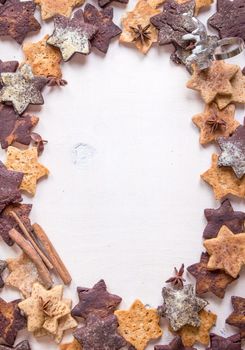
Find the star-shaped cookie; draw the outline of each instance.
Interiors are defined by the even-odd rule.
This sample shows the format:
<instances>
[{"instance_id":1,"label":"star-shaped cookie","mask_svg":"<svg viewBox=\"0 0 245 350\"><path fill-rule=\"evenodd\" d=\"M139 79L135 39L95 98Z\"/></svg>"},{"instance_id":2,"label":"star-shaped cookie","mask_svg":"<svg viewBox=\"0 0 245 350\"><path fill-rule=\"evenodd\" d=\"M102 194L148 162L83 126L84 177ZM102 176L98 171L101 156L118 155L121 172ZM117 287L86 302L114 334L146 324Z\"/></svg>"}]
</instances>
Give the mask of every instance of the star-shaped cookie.
<instances>
[{"instance_id":1,"label":"star-shaped cookie","mask_svg":"<svg viewBox=\"0 0 245 350\"><path fill-rule=\"evenodd\" d=\"M163 5L163 10L160 14L153 16L150 20L153 25L159 30L158 39L159 45L163 45L172 43L179 46L185 48L188 46L187 42L183 39L183 35L190 33L195 30L194 25L192 18L193 14L194 14L195 0L191 0L181 4L174 0L166 0Z\"/></svg>"},{"instance_id":2,"label":"star-shaped cookie","mask_svg":"<svg viewBox=\"0 0 245 350\"><path fill-rule=\"evenodd\" d=\"M57 15L61 15L69 18L71 15L73 9L77 6L83 5L83 4L85 0L59 0L55 1L51 0L34 0L36 4L40 6L41 8L41 15L43 20L47 20Z\"/></svg>"},{"instance_id":3,"label":"star-shaped cookie","mask_svg":"<svg viewBox=\"0 0 245 350\"><path fill-rule=\"evenodd\" d=\"M28 42L23 45L23 50L26 59L26 63L30 65L32 69L33 74L41 76L50 77L54 77L59 79L62 77L62 73L60 65L62 58L59 50L47 44L48 34L43 39L35 43ZM53 2L56 3L58 2Z\"/></svg>"},{"instance_id":4,"label":"star-shaped cookie","mask_svg":"<svg viewBox=\"0 0 245 350\"><path fill-rule=\"evenodd\" d=\"M245 298L236 296L232 296L231 299L232 304L233 308L234 311L232 312L226 320L226 323L240 329L241 336L244 340L245 336Z\"/></svg>"},{"instance_id":5,"label":"star-shaped cookie","mask_svg":"<svg viewBox=\"0 0 245 350\"><path fill-rule=\"evenodd\" d=\"M217 12L208 19L208 24L214 28L218 31L221 38L232 37L239 37L245 39L245 22L244 24L245 5L244 0L217 0Z\"/></svg>"},{"instance_id":6,"label":"star-shaped cookie","mask_svg":"<svg viewBox=\"0 0 245 350\"><path fill-rule=\"evenodd\" d=\"M209 255L206 252L201 254L200 262L195 264L191 265L187 268L188 272L196 278L196 291L197 295L201 295L205 293L210 292L220 298L224 297L226 289L230 283L234 282L234 278L227 274L221 270L210 271L208 268Z\"/></svg>"},{"instance_id":7,"label":"star-shaped cookie","mask_svg":"<svg viewBox=\"0 0 245 350\"><path fill-rule=\"evenodd\" d=\"M204 213L208 223L207 224L204 230L203 235L204 239L214 238L217 236L220 229L223 225L227 226L233 233L237 233L244 232L245 228L244 226L245 218L245 213L240 211L234 211L234 210L228 198L221 203L220 208L214 209L204 209Z\"/></svg>"},{"instance_id":8,"label":"star-shaped cookie","mask_svg":"<svg viewBox=\"0 0 245 350\"><path fill-rule=\"evenodd\" d=\"M217 95L215 101L220 109L221 109L225 108L228 104L233 103L245 104L245 77L242 72L240 68L232 79L231 78L232 91L230 95Z\"/></svg>"},{"instance_id":9,"label":"star-shaped cookie","mask_svg":"<svg viewBox=\"0 0 245 350\"><path fill-rule=\"evenodd\" d=\"M106 284L105 284L104 280L101 280L91 288L78 287L77 290L79 298L79 303L74 307L72 311L72 315L77 317L81 317L85 319L91 314L95 314L101 317L105 317L114 312L120 303L122 299L118 296L113 294L110 294L107 290Z\"/></svg>"},{"instance_id":10,"label":"star-shaped cookie","mask_svg":"<svg viewBox=\"0 0 245 350\"><path fill-rule=\"evenodd\" d=\"M59 48L61 54L64 61L70 60L75 53L86 55L90 53L91 46L90 41L93 37L97 31L97 27L88 23L84 23L83 10L77 10L73 15L72 19L62 16L56 16L54 19L54 26L55 28L53 34L48 38L47 43L55 47Z\"/></svg>"},{"instance_id":11,"label":"star-shaped cookie","mask_svg":"<svg viewBox=\"0 0 245 350\"><path fill-rule=\"evenodd\" d=\"M189 284L184 286L183 289L179 289L179 290L166 287L162 289L163 302L163 306L159 307L163 317L167 319L173 331L178 331L182 327L186 325L190 325L196 327L200 326L200 318L198 314L207 304L206 301L196 296L193 285Z\"/></svg>"},{"instance_id":12,"label":"star-shaped cookie","mask_svg":"<svg viewBox=\"0 0 245 350\"><path fill-rule=\"evenodd\" d=\"M161 329L159 325L159 316L156 309L151 308L147 308L140 300L136 300L131 306L129 310L118 310L114 312L118 320L119 326L118 330L121 335L131 344L138 350L144 350L148 343L150 341L161 337L162 333Z\"/></svg>"},{"instance_id":13,"label":"star-shaped cookie","mask_svg":"<svg viewBox=\"0 0 245 350\"><path fill-rule=\"evenodd\" d=\"M1 322L0 331L0 337L3 342L10 346L14 346L13 345L17 336L18 332L26 327L26 319L21 313L18 307L18 303L20 302L20 299L9 302L4 301L1 297L0 299L0 318Z\"/></svg>"},{"instance_id":14,"label":"star-shaped cookie","mask_svg":"<svg viewBox=\"0 0 245 350\"><path fill-rule=\"evenodd\" d=\"M200 144L205 145L211 142L216 140L217 138L222 136L226 137L232 134L235 130L240 124L237 120L234 119L235 111L235 104L230 104L225 108L223 110L219 110L219 109L215 103L210 104L205 106L204 112L193 116L192 120L195 125L200 129L200 136L199 140Z\"/></svg>"},{"instance_id":15,"label":"star-shaped cookie","mask_svg":"<svg viewBox=\"0 0 245 350\"><path fill-rule=\"evenodd\" d=\"M34 14L36 7L33 1L8 0L0 7L0 36L5 36L7 35L13 38L18 44L22 44L24 40L28 33L32 32L39 31L41 27L38 21L35 19Z\"/></svg>"},{"instance_id":16,"label":"star-shaped cookie","mask_svg":"<svg viewBox=\"0 0 245 350\"><path fill-rule=\"evenodd\" d=\"M218 160L218 166L223 166L227 167L227 166L232 168L236 176L240 179L244 176L245 172L245 124L238 127L233 134L229 137L220 137L217 141L221 149L221 153Z\"/></svg>"},{"instance_id":17,"label":"star-shaped cookie","mask_svg":"<svg viewBox=\"0 0 245 350\"><path fill-rule=\"evenodd\" d=\"M185 347L183 344L180 336L176 336L168 345L156 345L154 346L154 350L196 350L196 348Z\"/></svg>"},{"instance_id":18,"label":"star-shaped cookie","mask_svg":"<svg viewBox=\"0 0 245 350\"><path fill-rule=\"evenodd\" d=\"M0 260L0 288L3 288L4 284L4 282L2 276L3 273L7 266L7 262L3 260Z\"/></svg>"},{"instance_id":19,"label":"star-shaped cookie","mask_svg":"<svg viewBox=\"0 0 245 350\"><path fill-rule=\"evenodd\" d=\"M19 116L14 110L11 106L4 105L0 104L0 140L1 146L4 150L13 143L16 142L26 145L29 145L31 141L31 133L33 128L38 124L39 118L32 115L26 114Z\"/></svg>"},{"instance_id":20,"label":"star-shaped cookie","mask_svg":"<svg viewBox=\"0 0 245 350\"><path fill-rule=\"evenodd\" d=\"M29 332L37 332L43 329L51 334L56 335L58 327L58 322L60 318L68 314L69 314L70 310L66 302L62 301L63 293L63 285L55 285L51 290L46 290L42 285L38 283L34 283L30 297L19 303L19 307L24 313L27 317L27 327Z\"/></svg>"},{"instance_id":21,"label":"star-shaped cookie","mask_svg":"<svg viewBox=\"0 0 245 350\"><path fill-rule=\"evenodd\" d=\"M37 183L38 180L43 177L48 175L49 173L48 169L38 162L38 153L36 147L32 147L25 150L20 150L14 147L10 146L7 150L6 166L9 170L13 170L25 173L20 187L20 189L25 191L32 195L35 195Z\"/></svg>"},{"instance_id":22,"label":"star-shaped cookie","mask_svg":"<svg viewBox=\"0 0 245 350\"><path fill-rule=\"evenodd\" d=\"M11 212L15 212L20 219L28 230L30 233L31 229L31 223L29 217L28 217L30 213L32 208L32 204L11 204L6 207L0 214L0 235L7 245L12 246L14 243L10 237L9 235L9 231L14 228L18 231L21 231L18 224L11 214Z\"/></svg>"},{"instance_id":23,"label":"star-shaped cookie","mask_svg":"<svg viewBox=\"0 0 245 350\"><path fill-rule=\"evenodd\" d=\"M201 178L211 186L213 187L214 194L216 199L221 199L227 195L231 194L237 197L244 198L245 196L245 178L239 179L237 178L232 169L224 167L218 167L218 155L213 153L212 158L212 163L211 168L202 174Z\"/></svg>"},{"instance_id":24,"label":"star-shaped cookie","mask_svg":"<svg viewBox=\"0 0 245 350\"><path fill-rule=\"evenodd\" d=\"M239 66L226 63L223 61L214 61L209 68L200 71L195 65L191 79L187 83L187 87L194 90L199 91L205 103L208 104L215 100L218 95L232 95L233 88L230 81L235 75L239 71Z\"/></svg>"},{"instance_id":25,"label":"star-shaped cookie","mask_svg":"<svg viewBox=\"0 0 245 350\"><path fill-rule=\"evenodd\" d=\"M209 240L205 240L203 244L207 251L210 256L207 266L208 270L214 270L221 269L234 278L237 277L242 267L245 263L245 233L233 234L226 226L222 226L217 237Z\"/></svg>"},{"instance_id":26,"label":"star-shaped cookie","mask_svg":"<svg viewBox=\"0 0 245 350\"><path fill-rule=\"evenodd\" d=\"M113 23L113 7L108 7L99 11L96 7L90 4L86 4L84 11L84 22L88 23L97 27L97 32L91 40L91 45L96 48L103 53L107 53L111 39L117 36L121 33L121 29Z\"/></svg>"},{"instance_id":27,"label":"star-shaped cookie","mask_svg":"<svg viewBox=\"0 0 245 350\"><path fill-rule=\"evenodd\" d=\"M40 105L44 103L41 91L46 84L48 79L42 77L34 76L30 66L24 63L15 73L1 73L0 80L3 86L3 87L0 91L0 102L11 102L15 110L18 114L22 114L29 105L29 104Z\"/></svg>"},{"instance_id":28,"label":"star-shaped cookie","mask_svg":"<svg viewBox=\"0 0 245 350\"><path fill-rule=\"evenodd\" d=\"M0 212L9 204L14 203L18 203L22 201L21 193L20 192L20 188L22 181L23 177L23 173L14 171L8 170L2 162L0 160Z\"/></svg>"},{"instance_id":29,"label":"star-shaped cookie","mask_svg":"<svg viewBox=\"0 0 245 350\"><path fill-rule=\"evenodd\" d=\"M26 340L25 340L21 342L16 345L17 346L11 347L3 345L0 345L0 350L31 350L31 348L29 342Z\"/></svg>"},{"instance_id":30,"label":"star-shaped cookie","mask_svg":"<svg viewBox=\"0 0 245 350\"><path fill-rule=\"evenodd\" d=\"M144 0L138 0L134 9L130 12L126 13L122 19L122 24L123 30L120 36L119 40L121 43L125 43L134 45L142 53L146 54L154 42L157 42L158 33L156 28L151 24L150 19L155 15L160 13L160 10L156 8L151 5L150 1Z\"/></svg>"},{"instance_id":31,"label":"star-shaped cookie","mask_svg":"<svg viewBox=\"0 0 245 350\"><path fill-rule=\"evenodd\" d=\"M239 334L236 334L231 336L227 338L225 338L221 336L215 334L211 334L210 337L211 344L210 347L205 350L242 350L241 345L241 339Z\"/></svg>"},{"instance_id":32,"label":"star-shaped cookie","mask_svg":"<svg viewBox=\"0 0 245 350\"><path fill-rule=\"evenodd\" d=\"M42 283L43 282L34 263L23 253L17 258L9 259L7 260L8 268L9 272L10 272L5 281L6 286L12 287L18 289L22 294L26 298L30 297L32 289L33 284L37 282Z\"/></svg>"},{"instance_id":33,"label":"star-shaped cookie","mask_svg":"<svg viewBox=\"0 0 245 350\"><path fill-rule=\"evenodd\" d=\"M108 349L113 350L118 350L125 346L126 342L124 338L118 334L117 329L118 324L117 319L114 315L110 315L104 318L101 318L95 315L90 315L87 320L86 324L83 325L74 332L74 337L78 340L81 345L83 350L92 350L99 349L104 350Z\"/></svg>"},{"instance_id":34,"label":"star-shaped cookie","mask_svg":"<svg viewBox=\"0 0 245 350\"><path fill-rule=\"evenodd\" d=\"M215 324L216 322L217 316L211 312L209 311L201 310L199 314L200 320L200 325L199 327L195 327L188 325L183 326L177 333L180 335L184 346L189 347L193 346L196 342L197 342L204 345L208 345L209 343L209 335L210 331Z\"/></svg>"}]
</instances>

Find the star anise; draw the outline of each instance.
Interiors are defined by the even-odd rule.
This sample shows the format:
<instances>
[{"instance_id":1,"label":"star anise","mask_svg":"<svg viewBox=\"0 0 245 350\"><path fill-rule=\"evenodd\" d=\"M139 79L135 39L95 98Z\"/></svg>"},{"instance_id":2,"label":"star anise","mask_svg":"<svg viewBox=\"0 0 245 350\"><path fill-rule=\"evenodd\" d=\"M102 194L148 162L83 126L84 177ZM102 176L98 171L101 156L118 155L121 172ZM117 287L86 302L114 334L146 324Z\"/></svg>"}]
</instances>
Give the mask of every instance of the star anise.
<instances>
[{"instance_id":1,"label":"star anise","mask_svg":"<svg viewBox=\"0 0 245 350\"><path fill-rule=\"evenodd\" d=\"M166 283L171 283L174 288L178 289L182 289L184 285L185 279L183 277L184 269L184 265L183 263L178 271L176 267L174 269L175 275L167 280L166 279Z\"/></svg>"},{"instance_id":2,"label":"star anise","mask_svg":"<svg viewBox=\"0 0 245 350\"><path fill-rule=\"evenodd\" d=\"M31 138L34 144L37 148L38 154L39 156L44 150L44 145L48 142L47 140L43 140L42 137L38 134L33 132L31 135Z\"/></svg>"},{"instance_id":3,"label":"star anise","mask_svg":"<svg viewBox=\"0 0 245 350\"><path fill-rule=\"evenodd\" d=\"M68 84L68 82L66 80L57 78L55 77L50 77L48 78L47 79L47 86L53 87L55 86L62 87Z\"/></svg>"},{"instance_id":4,"label":"star anise","mask_svg":"<svg viewBox=\"0 0 245 350\"><path fill-rule=\"evenodd\" d=\"M226 127L226 123L223 119L219 118L215 112L206 120L206 125L210 126L211 130L211 133L213 133L223 128L225 129Z\"/></svg>"},{"instance_id":5,"label":"star anise","mask_svg":"<svg viewBox=\"0 0 245 350\"><path fill-rule=\"evenodd\" d=\"M135 27L131 26L130 25L130 29L134 32L135 37L134 37L133 41L137 41L140 40L142 45L144 45L147 41L151 39L151 32L149 31L148 30L151 24L149 24L144 27L143 28L140 24Z\"/></svg>"}]
</instances>

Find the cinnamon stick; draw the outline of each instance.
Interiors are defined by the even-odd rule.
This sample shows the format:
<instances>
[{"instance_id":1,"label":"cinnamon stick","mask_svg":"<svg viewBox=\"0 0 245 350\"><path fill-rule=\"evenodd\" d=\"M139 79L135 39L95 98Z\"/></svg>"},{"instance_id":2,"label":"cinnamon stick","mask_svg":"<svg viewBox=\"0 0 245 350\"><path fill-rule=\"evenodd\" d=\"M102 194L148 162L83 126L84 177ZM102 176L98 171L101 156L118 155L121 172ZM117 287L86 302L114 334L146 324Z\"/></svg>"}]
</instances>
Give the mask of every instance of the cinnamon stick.
<instances>
[{"instance_id":1,"label":"cinnamon stick","mask_svg":"<svg viewBox=\"0 0 245 350\"><path fill-rule=\"evenodd\" d=\"M33 247L41 258L49 270L53 270L53 266L49 260L39 247L30 234L23 223L18 216L14 211L10 211L10 213L16 221L18 224L26 239L29 240Z\"/></svg>"},{"instance_id":2,"label":"cinnamon stick","mask_svg":"<svg viewBox=\"0 0 245 350\"><path fill-rule=\"evenodd\" d=\"M45 287L49 288L51 287L53 283L50 275L48 270L40 257L31 244L27 241L25 239L16 229L12 229L9 231L9 235L12 239L23 251L33 262L36 266L40 275L40 276L43 281L45 285Z\"/></svg>"},{"instance_id":3,"label":"cinnamon stick","mask_svg":"<svg viewBox=\"0 0 245 350\"><path fill-rule=\"evenodd\" d=\"M36 236L40 242L43 246L54 268L64 283L66 285L70 284L71 280L72 280L71 276L68 271L56 250L45 232L39 224L36 223L32 225L33 230Z\"/></svg>"}]
</instances>

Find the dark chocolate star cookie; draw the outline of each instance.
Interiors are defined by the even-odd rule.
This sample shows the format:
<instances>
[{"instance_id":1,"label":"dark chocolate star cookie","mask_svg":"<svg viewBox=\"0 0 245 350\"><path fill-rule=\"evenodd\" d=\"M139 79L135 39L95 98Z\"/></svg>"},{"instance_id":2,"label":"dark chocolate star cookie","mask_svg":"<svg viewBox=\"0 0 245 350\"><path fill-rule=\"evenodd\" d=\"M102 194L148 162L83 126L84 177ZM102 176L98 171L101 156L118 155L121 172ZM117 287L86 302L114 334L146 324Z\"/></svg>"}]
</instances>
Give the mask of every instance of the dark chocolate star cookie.
<instances>
[{"instance_id":1,"label":"dark chocolate star cookie","mask_svg":"<svg viewBox=\"0 0 245 350\"><path fill-rule=\"evenodd\" d=\"M100 11L97 8L90 4L86 4L84 11L84 18L85 22L95 26L99 29L91 40L91 45L97 48L100 52L106 53L109 47L110 40L118 35L122 32L120 28L114 24L112 20L113 18L113 7L108 7Z\"/></svg>"},{"instance_id":2,"label":"dark chocolate star cookie","mask_svg":"<svg viewBox=\"0 0 245 350\"><path fill-rule=\"evenodd\" d=\"M217 0L217 12L208 19L208 24L214 28L218 31L221 38L232 37L242 37L245 41L245 0Z\"/></svg>"},{"instance_id":3,"label":"dark chocolate star cookie","mask_svg":"<svg viewBox=\"0 0 245 350\"><path fill-rule=\"evenodd\" d=\"M35 19L34 14L36 7L35 3L33 1L29 1L11 0L6 0L5 4L0 7L0 36L4 36L8 35L18 42L16 43L22 44L25 38L28 33L40 30L41 27L37 20Z\"/></svg>"}]
</instances>

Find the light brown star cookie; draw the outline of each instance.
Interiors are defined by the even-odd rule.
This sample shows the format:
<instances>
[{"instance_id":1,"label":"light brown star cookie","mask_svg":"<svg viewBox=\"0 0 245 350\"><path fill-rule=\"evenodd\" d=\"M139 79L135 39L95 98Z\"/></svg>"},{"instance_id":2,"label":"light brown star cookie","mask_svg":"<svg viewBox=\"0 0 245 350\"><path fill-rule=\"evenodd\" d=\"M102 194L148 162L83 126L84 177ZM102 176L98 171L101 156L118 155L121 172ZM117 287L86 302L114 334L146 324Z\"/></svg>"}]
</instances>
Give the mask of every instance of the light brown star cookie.
<instances>
[{"instance_id":1,"label":"light brown star cookie","mask_svg":"<svg viewBox=\"0 0 245 350\"><path fill-rule=\"evenodd\" d=\"M60 350L82 350L82 348L79 342L75 339L70 343L61 344L60 346Z\"/></svg>"},{"instance_id":2,"label":"light brown star cookie","mask_svg":"<svg viewBox=\"0 0 245 350\"><path fill-rule=\"evenodd\" d=\"M200 92L203 99L206 104L210 103L215 99L218 94L225 95L231 95L233 90L230 80L232 79L239 69L239 66L226 63L223 61L214 61L208 69L200 71L195 65L193 68L193 73L190 80L188 81L186 86L189 88Z\"/></svg>"},{"instance_id":3,"label":"light brown star cookie","mask_svg":"<svg viewBox=\"0 0 245 350\"><path fill-rule=\"evenodd\" d=\"M216 199L218 200L229 194L231 194L238 197L243 198L245 197L245 177L238 179L234 173L233 170L227 167L218 167L217 162L218 164L218 155L213 153L212 158L212 163L211 168L202 174L201 178L211 186L213 187L214 194Z\"/></svg>"},{"instance_id":4,"label":"light brown star cookie","mask_svg":"<svg viewBox=\"0 0 245 350\"><path fill-rule=\"evenodd\" d=\"M8 265L8 269L10 273L5 281L6 286L12 287L18 289L23 295L25 298L30 297L33 284L36 282L42 283L42 280L35 265L25 254L21 254L18 258L14 259L8 259L7 261Z\"/></svg>"},{"instance_id":5,"label":"light brown star cookie","mask_svg":"<svg viewBox=\"0 0 245 350\"><path fill-rule=\"evenodd\" d=\"M209 343L209 335L211 328L215 325L217 317L216 315L208 311L202 310L199 313L200 321L200 325L199 327L195 327L188 325L183 326L180 330L176 332L177 334L181 336L182 342L183 343L185 347L192 347L196 342L200 343L204 345L208 345Z\"/></svg>"},{"instance_id":6,"label":"light brown star cookie","mask_svg":"<svg viewBox=\"0 0 245 350\"><path fill-rule=\"evenodd\" d=\"M156 309L148 308L144 306L140 300L136 300L132 305L129 310L118 310L114 312L118 320L119 326L118 330L121 335L131 344L138 350L144 350L150 340L157 339L163 334L159 325L159 316Z\"/></svg>"},{"instance_id":7,"label":"light brown star cookie","mask_svg":"<svg viewBox=\"0 0 245 350\"><path fill-rule=\"evenodd\" d=\"M24 173L24 176L20 188L21 189L31 194L31 195L35 195L37 183L38 180L43 177L48 175L49 173L48 169L39 163L38 162L38 153L36 147L32 147L25 150L20 150L14 147L10 146L7 150L6 166L9 170L13 170L18 171Z\"/></svg>"},{"instance_id":8,"label":"light brown star cookie","mask_svg":"<svg viewBox=\"0 0 245 350\"><path fill-rule=\"evenodd\" d=\"M234 278L237 277L242 267L245 263L245 233L233 234L226 226L222 226L217 237L212 239L205 240L203 244L207 251L210 256L208 263L207 268L211 270L221 269Z\"/></svg>"},{"instance_id":9,"label":"light brown star cookie","mask_svg":"<svg viewBox=\"0 0 245 350\"><path fill-rule=\"evenodd\" d=\"M139 0L136 5L134 9L130 12L126 13L122 20L122 24L123 30L120 36L119 41L122 43L129 43L134 45L138 50L144 54L146 54L154 42L157 42L158 34L157 30L150 22L150 18L155 15L160 13L160 10L156 9L156 5L159 2L154 2L154 0L150 3L149 1L143 0Z\"/></svg>"},{"instance_id":10,"label":"light brown star cookie","mask_svg":"<svg viewBox=\"0 0 245 350\"><path fill-rule=\"evenodd\" d=\"M240 68L232 79L231 78L232 91L231 95L227 96L217 95L216 99L215 100L219 107L221 109L225 108L228 104L232 103L240 103L244 104L245 102L245 77L242 72Z\"/></svg>"},{"instance_id":11,"label":"light brown star cookie","mask_svg":"<svg viewBox=\"0 0 245 350\"><path fill-rule=\"evenodd\" d=\"M34 74L43 76L48 77L54 77L60 79L62 76L62 72L60 66L62 59L61 55L58 49L51 46L46 43L50 35L46 35L43 39L35 43L26 43L23 45L23 49L26 59L26 63L30 65Z\"/></svg>"},{"instance_id":12,"label":"light brown star cookie","mask_svg":"<svg viewBox=\"0 0 245 350\"><path fill-rule=\"evenodd\" d=\"M195 125L200 129L200 136L199 140L200 144L205 145L215 140L219 137L224 136L222 137L227 137L232 134L235 130L240 124L237 120L234 119L235 109L235 105L233 104L228 105L225 109L221 110L218 109L216 103L212 103L205 106L204 112L193 116L192 120Z\"/></svg>"},{"instance_id":13,"label":"light brown star cookie","mask_svg":"<svg viewBox=\"0 0 245 350\"><path fill-rule=\"evenodd\" d=\"M34 0L35 3L41 7L41 15L43 20L46 20L51 18L55 16L56 15L62 15L68 17L70 17L73 9L75 7L83 4L85 0L38 0Z\"/></svg>"},{"instance_id":14,"label":"light brown star cookie","mask_svg":"<svg viewBox=\"0 0 245 350\"><path fill-rule=\"evenodd\" d=\"M18 304L19 308L23 311L26 316L28 321L27 326L29 332L37 332L43 329L49 333L55 335L57 334L58 326L58 322L61 318L70 313L70 309L66 302L62 299L63 295L63 285L56 285L52 289L46 290L40 283L35 283L33 286L31 296Z\"/></svg>"}]
</instances>

